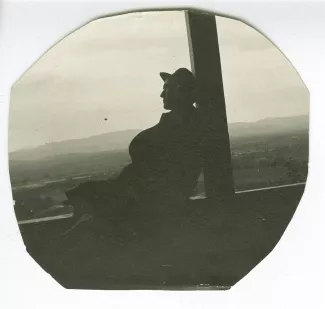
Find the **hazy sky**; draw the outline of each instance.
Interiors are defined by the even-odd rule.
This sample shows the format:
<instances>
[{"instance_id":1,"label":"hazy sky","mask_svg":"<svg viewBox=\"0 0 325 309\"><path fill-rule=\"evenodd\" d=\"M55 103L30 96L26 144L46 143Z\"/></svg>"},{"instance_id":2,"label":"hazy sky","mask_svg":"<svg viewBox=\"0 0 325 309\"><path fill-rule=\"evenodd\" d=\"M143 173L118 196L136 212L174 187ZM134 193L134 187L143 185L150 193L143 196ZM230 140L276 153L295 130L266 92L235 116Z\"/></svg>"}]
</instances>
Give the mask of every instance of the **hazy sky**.
<instances>
[{"instance_id":1,"label":"hazy sky","mask_svg":"<svg viewBox=\"0 0 325 309\"><path fill-rule=\"evenodd\" d=\"M163 85L158 73L162 71L172 72L181 67L190 68L190 62L184 12L148 12L124 15L97 20L78 30L59 43L43 56L14 86L11 95L9 135L9 151L57 141L84 137L107 132L134 128L141 129L155 124L163 111L160 96ZM307 114L309 107L308 92L295 70L278 49L258 32L242 23L234 20L218 17L217 21L228 119L229 122L253 121L268 117L277 117Z\"/></svg>"}]
</instances>

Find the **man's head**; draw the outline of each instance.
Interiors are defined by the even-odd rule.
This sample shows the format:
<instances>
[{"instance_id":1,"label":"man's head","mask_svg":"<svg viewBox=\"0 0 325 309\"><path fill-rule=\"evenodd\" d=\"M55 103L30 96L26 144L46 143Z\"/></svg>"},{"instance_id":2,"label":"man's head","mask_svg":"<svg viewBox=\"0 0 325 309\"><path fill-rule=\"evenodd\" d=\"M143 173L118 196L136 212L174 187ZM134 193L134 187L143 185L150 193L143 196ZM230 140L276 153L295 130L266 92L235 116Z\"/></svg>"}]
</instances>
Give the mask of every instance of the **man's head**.
<instances>
[{"instance_id":1,"label":"man's head","mask_svg":"<svg viewBox=\"0 0 325 309\"><path fill-rule=\"evenodd\" d=\"M163 99L164 107L167 110L183 109L187 108L195 103L195 94L197 85L196 84L196 79L192 73L188 69L184 68L179 68L176 72L172 74L161 72L160 75L164 82L164 86L161 95Z\"/></svg>"}]
</instances>

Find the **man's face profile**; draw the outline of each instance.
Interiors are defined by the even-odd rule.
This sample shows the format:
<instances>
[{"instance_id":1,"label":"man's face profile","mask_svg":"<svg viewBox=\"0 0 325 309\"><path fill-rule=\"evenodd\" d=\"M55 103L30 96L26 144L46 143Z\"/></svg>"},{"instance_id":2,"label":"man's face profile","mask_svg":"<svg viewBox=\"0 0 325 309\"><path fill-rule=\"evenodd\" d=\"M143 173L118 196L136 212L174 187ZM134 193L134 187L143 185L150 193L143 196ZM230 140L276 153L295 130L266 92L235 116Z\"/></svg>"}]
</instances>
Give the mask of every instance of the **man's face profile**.
<instances>
[{"instance_id":1,"label":"man's face profile","mask_svg":"<svg viewBox=\"0 0 325 309\"><path fill-rule=\"evenodd\" d=\"M161 95L163 99L164 109L169 110L170 110L174 109L175 105L181 100L181 95L179 86L169 78L165 81Z\"/></svg>"}]
</instances>

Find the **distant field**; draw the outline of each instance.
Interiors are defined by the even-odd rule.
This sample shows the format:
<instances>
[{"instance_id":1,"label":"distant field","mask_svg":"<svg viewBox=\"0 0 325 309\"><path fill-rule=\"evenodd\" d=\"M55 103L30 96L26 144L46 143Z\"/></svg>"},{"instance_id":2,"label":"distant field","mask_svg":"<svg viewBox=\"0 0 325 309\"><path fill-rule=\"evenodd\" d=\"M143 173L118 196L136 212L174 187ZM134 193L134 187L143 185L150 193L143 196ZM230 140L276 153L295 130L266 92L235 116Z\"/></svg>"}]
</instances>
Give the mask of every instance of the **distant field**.
<instances>
[{"instance_id":1,"label":"distant field","mask_svg":"<svg viewBox=\"0 0 325 309\"><path fill-rule=\"evenodd\" d=\"M47 209L57 205L62 205L66 199L64 191L86 181L110 179L115 177L123 167L129 163L130 159L127 151L118 151L62 156L47 161L35 162L11 162L10 171L17 217L30 218ZM233 171L235 186L237 191L302 182L306 182L308 167L308 135L303 134L292 136L270 136L262 138L241 139L234 141L231 146L232 154ZM204 190L204 179L200 178L195 194L202 194Z\"/></svg>"},{"instance_id":2,"label":"distant field","mask_svg":"<svg viewBox=\"0 0 325 309\"><path fill-rule=\"evenodd\" d=\"M98 177L77 179L60 181L32 188L31 187L14 189L13 196L16 202L17 208L19 204L25 209L32 210L33 212L26 211L17 215L26 220L35 216L39 218L39 214L45 209L55 205L62 205L66 199L64 192L70 188L77 186L77 185L90 179L98 179ZM282 167L277 168L246 169L234 170L235 190L238 191L254 189L265 187L283 185L294 183L291 178L287 176L287 169ZM202 178L198 184L197 189L194 195L198 195L204 193L204 183ZM307 175L302 175L298 182L305 182Z\"/></svg>"}]
</instances>

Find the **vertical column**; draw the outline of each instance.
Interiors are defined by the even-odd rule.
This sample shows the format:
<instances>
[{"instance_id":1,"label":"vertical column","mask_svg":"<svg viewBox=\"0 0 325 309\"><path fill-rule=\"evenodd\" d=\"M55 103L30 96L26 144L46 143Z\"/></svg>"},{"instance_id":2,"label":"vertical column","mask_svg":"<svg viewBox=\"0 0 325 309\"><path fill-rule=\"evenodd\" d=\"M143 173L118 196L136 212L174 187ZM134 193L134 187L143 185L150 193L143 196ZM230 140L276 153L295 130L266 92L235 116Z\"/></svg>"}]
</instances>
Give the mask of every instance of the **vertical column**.
<instances>
[{"instance_id":1,"label":"vertical column","mask_svg":"<svg viewBox=\"0 0 325 309\"><path fill-rule=\"evenodd\" d=\"M217 30L215 16L210 14L205 14L193 11L186 11L186 19L192 68L193 72L197 78L199 87L197 104L201 115L204 127L202 136L203 144L204 164L203 169L206 194L209 199L227 200L234 195L234 183L232 169L231 154L226 110L223 85Z\"/></svg>"}]
</instances>

